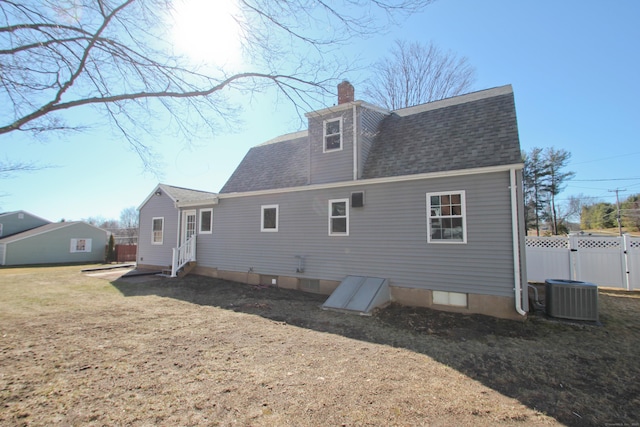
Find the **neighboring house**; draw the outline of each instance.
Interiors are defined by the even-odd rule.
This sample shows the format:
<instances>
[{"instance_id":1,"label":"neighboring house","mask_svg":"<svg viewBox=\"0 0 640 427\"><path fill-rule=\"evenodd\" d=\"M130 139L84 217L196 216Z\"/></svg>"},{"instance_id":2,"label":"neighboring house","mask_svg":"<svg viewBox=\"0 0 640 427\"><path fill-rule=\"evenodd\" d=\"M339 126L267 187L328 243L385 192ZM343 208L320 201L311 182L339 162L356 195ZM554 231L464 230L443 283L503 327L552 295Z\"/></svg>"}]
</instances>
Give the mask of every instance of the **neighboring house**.
<instances>
[{"instance_id":1,"label":"neighboring house","mask_svg":"<svg viewBox=\"0 0 640 427\"><path fill-rule=\"evenodd\" d=\"M18 233L0 239L0 265L17 265L40 264L100 262L105 260L105 250L108 236L106 231L83 222L60 222L58 223L50 223Z\"/></svg>"},{"instance_id":2,"label":"neighboring house","mask_svg":"<svg viewBox=\"0 0 640 427\"><path fill-rule=\"evenodd\" d=\"M0 238L6 237L50 223L50 221L44 219L21 210L12 212L0 213Z\"/></svg>"},{"instance_id":3,"label":"neighboring house","mask_svg":"<svg viewBox=\"0 0 640 427\"><path fill-rule=\"evenodd\" d=\"M389 112L353 98L353 87L347 81L338 85L338 105L308 114L308 130L278 137L251 149L219 193L196 192L174 195L175 188L160 184L140 207L139 266L173 267L174 272L186 260L196 260L195 273L242 282L266 284L333 295L353 292L343 287L357 286L350 276L364 277L363 286L384 286L389 298L402 304L510 318L522 317L527 309L521 158L514 99L510 85Z\"/></svg>"}]
</instances>

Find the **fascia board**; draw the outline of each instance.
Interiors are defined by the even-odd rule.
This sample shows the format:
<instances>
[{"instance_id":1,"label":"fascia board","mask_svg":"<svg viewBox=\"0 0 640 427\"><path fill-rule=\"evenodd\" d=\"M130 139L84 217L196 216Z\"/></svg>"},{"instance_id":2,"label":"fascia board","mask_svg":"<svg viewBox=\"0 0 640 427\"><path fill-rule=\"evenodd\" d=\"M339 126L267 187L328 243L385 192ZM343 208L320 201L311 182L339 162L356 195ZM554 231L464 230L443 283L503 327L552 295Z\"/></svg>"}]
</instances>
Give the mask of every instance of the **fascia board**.
<instances>
[{"instance_id":1,"label":"fascia board","mask_svg":"<svg viewBox=\"0 0 640 427\"><path fill-rule=\"evenodd\" d=\"M179 208L193 207L200 206L204 206L217 205L219 201L219 197L215 197L211 198L199 200L189 201L190 200L176 202L176 206Z\"/></svg>"}]
</instances>

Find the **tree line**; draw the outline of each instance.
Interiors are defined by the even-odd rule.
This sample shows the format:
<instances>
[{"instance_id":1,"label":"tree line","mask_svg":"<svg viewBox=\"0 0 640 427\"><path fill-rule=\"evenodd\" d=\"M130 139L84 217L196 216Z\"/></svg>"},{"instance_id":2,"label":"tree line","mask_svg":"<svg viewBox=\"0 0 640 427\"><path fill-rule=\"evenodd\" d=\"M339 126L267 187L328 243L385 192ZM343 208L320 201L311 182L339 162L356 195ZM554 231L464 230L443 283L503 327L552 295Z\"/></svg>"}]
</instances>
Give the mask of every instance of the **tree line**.
<instances>
[{"instance_id":1,"label":"tree line","mask_svg":"<svg viewBox=\"0 0 640 427\"><path fill-rule=\"evenodd\" d=\"M111 219L107 219L101 216L85 218L83 221L108 231L114 235L117 244L137 244L139 219L137 210L134 206L123 209L121 212L119 220Z\"/></svg>"},{"instance_id":2,"label":"tree line","mask_svg":"<svg viewBox=\"0 0 640 427\"><path fill-rule=\"evenodd\" d=\"M640 194L636 194L630 196L621 202L619 211L616 203L600 202L582 206L580 218L582 229L602 229L618 227L618 217L619 215L620 225L631 231L640 231Z\"/></svg>"},{"instance_id":3,"label":"tree line","mask_svg":"<svg viewBox=\"0 0 640 427\"><path fill-rule=\"evenodd\" d=\"M557 197L566 186L566 182L575 176L574 172L564 170L567 166L571 156L569 152L563 149L533 147L529 152L522 151L522 159L524 163L524 171L523 175L526 229L535 231L536 235L540 235L540 229L543 224L548 224L553 235L569 232L569 218L579 213L579 200L573 198L564 206L558 206Z\"/></svg>"}]
</instances>

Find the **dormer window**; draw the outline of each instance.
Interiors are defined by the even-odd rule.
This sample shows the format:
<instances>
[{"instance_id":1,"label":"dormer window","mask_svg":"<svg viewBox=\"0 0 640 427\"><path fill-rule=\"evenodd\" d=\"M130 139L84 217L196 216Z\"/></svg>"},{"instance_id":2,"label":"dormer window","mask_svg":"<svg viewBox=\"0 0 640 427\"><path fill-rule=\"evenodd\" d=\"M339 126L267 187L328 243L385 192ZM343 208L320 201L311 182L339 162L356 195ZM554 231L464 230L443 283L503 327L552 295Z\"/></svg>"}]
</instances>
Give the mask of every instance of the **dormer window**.
<instances>
[{"instance_id":1,"label":"dormer window","mask_svg":"<svg viewBox=\"0 0 640 427\"><path fill-rule=\"evenodd\" d=\"M323 151L326 152L341 150L342 148L342 118L336 118L338 119L326 120L324 122L324 144Z\"/></svg>"}]
</instances>

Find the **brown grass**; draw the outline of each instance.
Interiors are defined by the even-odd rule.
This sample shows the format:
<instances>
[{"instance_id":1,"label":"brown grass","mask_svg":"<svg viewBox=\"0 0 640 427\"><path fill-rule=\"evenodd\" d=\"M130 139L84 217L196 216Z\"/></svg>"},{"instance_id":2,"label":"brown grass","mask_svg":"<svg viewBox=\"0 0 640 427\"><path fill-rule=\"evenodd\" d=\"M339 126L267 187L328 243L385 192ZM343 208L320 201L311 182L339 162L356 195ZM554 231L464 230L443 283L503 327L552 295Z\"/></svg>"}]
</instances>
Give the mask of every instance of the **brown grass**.
<instances>
[{"instance_id":1,"label":"brown grass","mask_svg":"<svg viewBox=\"0 0 640 427\"><path fill-rule=\"evenodd\" d=\"M480 316L468 316L391 305L370 318L320 310L325 297L279 289L262 289L193 275L177 280L115 281L114 274L89 278L76 267L0 269L0 425L324 425L554 425L632 425L640 421L640 394L638 354L640 347L640 295L600 291L601 326L553 321L537 315L526 322L512 322Z\"/></svg>"}]
</instances>

